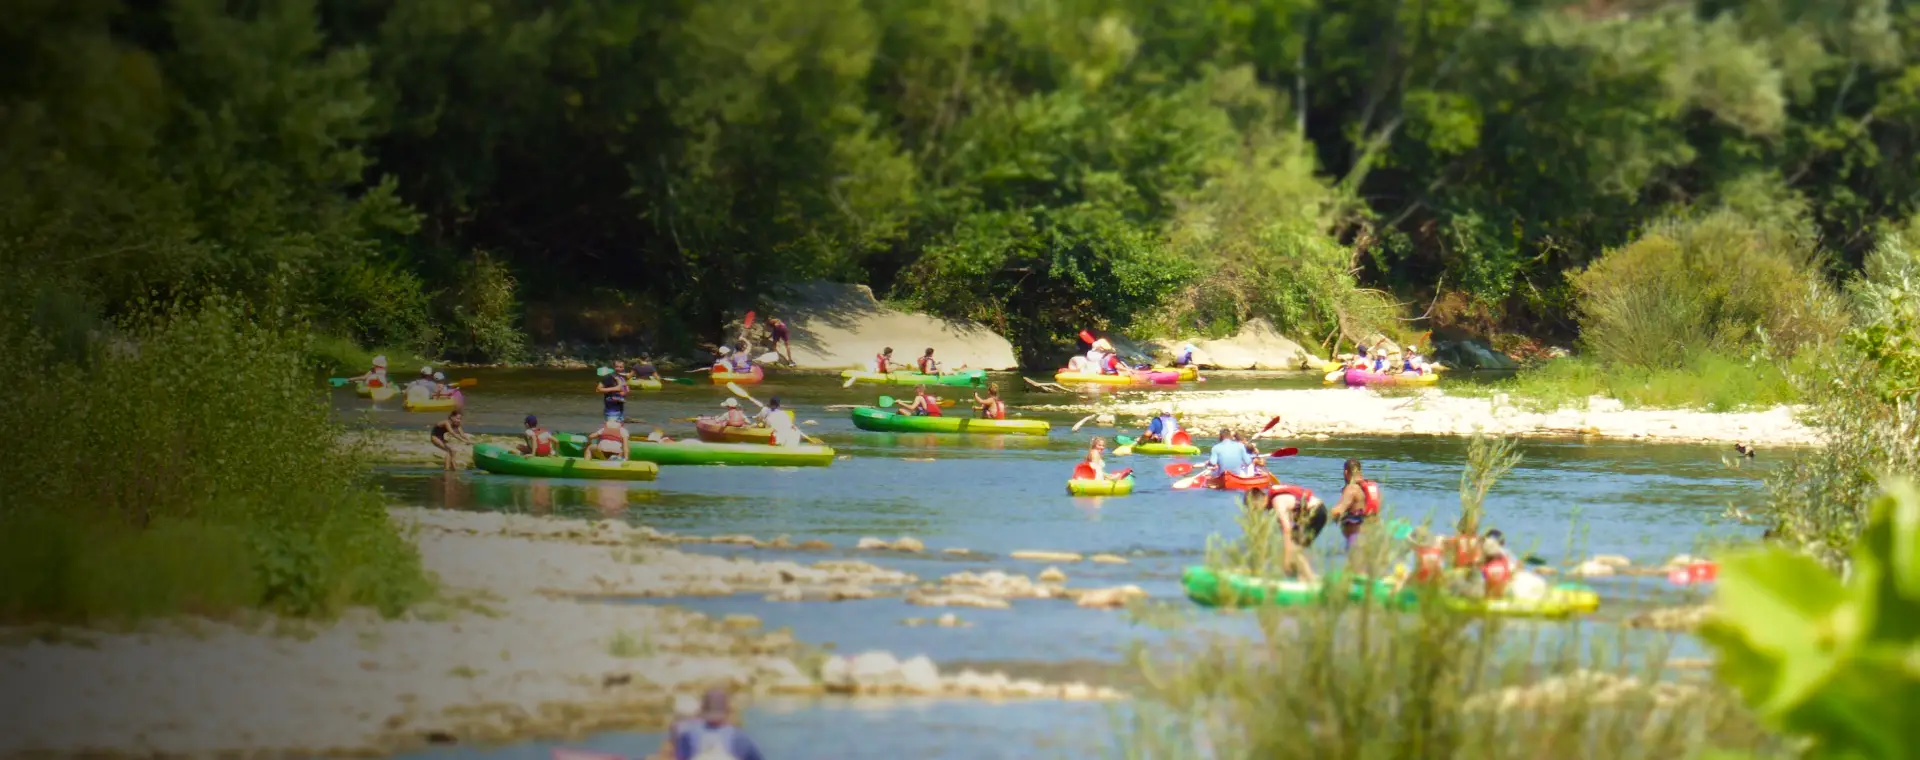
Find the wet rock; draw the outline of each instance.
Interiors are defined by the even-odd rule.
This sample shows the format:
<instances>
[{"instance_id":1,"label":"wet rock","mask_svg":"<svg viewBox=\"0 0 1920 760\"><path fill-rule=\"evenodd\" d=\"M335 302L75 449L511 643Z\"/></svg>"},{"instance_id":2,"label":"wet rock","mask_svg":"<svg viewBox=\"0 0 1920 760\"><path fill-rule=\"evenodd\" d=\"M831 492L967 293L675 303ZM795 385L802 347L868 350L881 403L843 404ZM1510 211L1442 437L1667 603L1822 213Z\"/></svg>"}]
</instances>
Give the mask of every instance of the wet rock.
<instances>
[{"instance_id":1,"label":"wet rock","mask_svg":"<svg viewBox=\"0 0 1920 760\"><path fill-rule=\"evenodd\" d=\"M1057 567L1050 566L1036 576L1036 580L1042 583L1053 583L1057 584L1066 582L1067 578L1066 574Z\"/></svg>"},{"instance_id":2,"label":"wet rock","mask_svg":"<svg viewBox=\"0 0 1920 760\"><path fill-rule=\"evenodd\" d=\"M1127 558L1112 554L1102 553L1093 555L1090 559L1093 563L1108 564L1128 564Z\"/></svg>"},{"instance_id":3,"label":"wet rock","mask_svg":"<svg viewBox=\"0 0 1920 760\"><path fill-rule=\"evenodd\" d=\"M1083 557L1079 553L1036 550L1021 550L1012 552L1010 556L1016 559L1035 561L1058 562L1080 562Z\"/></svg>"},{"instance_id":4,"label":"wet rock","mask_svg":"<svg viewBox=\"0 0 1920 760\"><path fill-rule=\"evenodd\" d=\"M710 539L710 543L719 544L757 546L761 545L761 542L753 536L741 534L717 536Z\"/></svg>"},{"instance_id":5,"label":"wet rock","mask_svg":"<svg viewBox=\"0 0 1920 760\"><path fill-rule=\"evenodd\" d=\"M1571 569L1568 574L1573 577L1607 577L1615 574L1615 567L1592 560L1588 560Z\"/></svg>"},{"instance_id":6,"label":"wet rock","mask_svg":"<svg viewBox=\"0 0 1920 760\"><path fill-rule=\"evenodd\" d=\"M765 544L769 548L793 548L793 543L790 536L783 534L772 539Z\"/></svg>"},{"instance_id":7,"label":"wet rock","mask_svg":"<svg viewBox=\"0 0 1920 760\"><path fill-rule=\"evenodd\" d=\"M1627 620L1628 627L1668 631L1690 631L1696 629L1710 618L1712 610L1708 604L1682 607L1660 608L1635 615Z\"/></svg>"},{"instance_id":8,"label":"wet rock","mask_svg":"<svg viewBox=\"0 0 1920 760\"><path fill-rule=\"evenodd\" d=\"M829 601L836 601L873 599L877 593L871 588L854 586L841 586L826 590L826 596Z\"/></svg>"},{"instance_id":9,"label":"wet rock","mask_svg":"<svg viewBox=\"0 0 1920 760\"><path fill-rule=\"evenodd\" d=\"M917 539L910 537L903 536L893 542L889 548L895 551L911 553L918 553L926 551L924 543Z\"/></svg>"},{"instance_id":10,"label":"wet rock","mask_svg":"<svg viewBox=\"0 0 1920 760\"><path fill-rule=\"evenodd\" d=\"M1011 680L1003 673L983 674L970 670L965 670L947 680L945 685L948 692L974 696L1003 696L1009 691Z\"/></svg>"},{"instance_id":11,"label":"wet rock","mask_svg":"<svg viewBox=\"0 0 1920 760\"><path fill-rule=\"evenodd\" d=\"M721 622L724 627L741 630L759 628L763 623L755 616L742 614L732 614L724 617Z\"/></svg>"},{"instance_id":12,"label":"wet rock","mask_svg":"<svg viewBox=\"0 0 1920 760\"><path fill-rule=\"evenodd\" d=\"M1124 607L1134 599L1144 598L1148 595L1136 585L1126 585L1112 588L1089 590L1078 592L1075 600L1077 606L1085 608L1096 608L1107 609Z\"/></svg>"},{"instance_id":13,"label":"wet rock","mask_svg":"<svg viewBox=\"0 0 1920 760\"><path fill-rule=\"evenodd\" d=\"M1592 562L1606 565L1618 569L1626 568L1631 566L1631 561L1623 555L1611 554L1600 554L1591 558Z\"/></svg>"},{"instance_id":14,"label":"wet rock","mask_svg":"<svg viewBox=\"0 0 1920 760\"><path fill-rule=\"evenodd\" d=\"M907 596L906 603L918 606L968 607L984 609L1008 609L1011 605L1005 598L978 594L960 593L937 593L915 592Z\"/></svg>"},{"instance_id":15,"label":"wet rock","mask_svg":"<svg viewBox=\"0 0 1920 760\"><path fill-rule=\"evenodd\" d=\"M857 540L855 548L859 550L886 550L891 549L891 545L887 542L877 537L863 537Z\"/></svg>"},{"instance_id":16,"label":"wet rock","mask_svg":"<svg viewBox=\"0 0 1920 760\"><path fill-rule=\"evenodd\" d=\"M939 694L943 689L937 666L925 655L912 658L901 664L898 673L898 689L915 694Z\"/></svg>"},{"instance_id":17,"label":"wet rock","mask_svg":"<svg viewBox=\"0 0 1920 760\"><path fill-rule=\"evenodd\" d=\"M796 548L803 550L810 550L814 551L831 550L834 546L826 541L816 540L807 540L799 543Z\"/></svg>"},{"instance_id":18,"label":"wet rock","mask_svg":"<svg viewBox=\"0 0 1920 760\"><path fill-rule=\"evenodd\" d=\"M804 594L800 588L790 586L779 590L765 597L765 600L771 602L797 602L803 600Z\"/></svg>"},{"instance_id":19,"label":"wet rock","mask_svg":"<svg viewBox=\"0 0 1920 760\"><path fill-rule=\"evenodd\" d=\"M947 555L964 556L972 554L970 550L963 548L947 548L942 550L942 553Z\"/></svg>"}]
</instances>

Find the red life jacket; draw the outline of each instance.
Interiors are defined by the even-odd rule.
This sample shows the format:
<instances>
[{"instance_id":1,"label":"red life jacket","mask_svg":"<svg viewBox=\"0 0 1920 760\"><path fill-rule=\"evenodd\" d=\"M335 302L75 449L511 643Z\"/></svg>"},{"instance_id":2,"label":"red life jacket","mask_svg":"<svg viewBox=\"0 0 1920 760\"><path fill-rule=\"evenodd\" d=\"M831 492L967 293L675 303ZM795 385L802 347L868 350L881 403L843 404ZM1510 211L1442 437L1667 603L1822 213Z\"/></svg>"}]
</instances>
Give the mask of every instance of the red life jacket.
<instances>
[{"instance_id":1,"label":"red life jacket","mask_svg":"<svg viewBox=\"0 0 1920 760\"><path fill-rule=\"evenodd\" d=\"M916 397L923 402L921 408L925 410L925 415L937 417L942 415L939 404L933 397L924 395Z\"/></svg>"},{"instance_id":2,"label":"red life jacket","mask_svg":"<svg viewBox=\"0 0 1920 760\"><path fill-rule=\"evenodd\" d=\"M1272 487L1269 497L1269 505L1271 509L1272 499L1285 495L1289 495L1295 498L1297 506L1304 507L1309 500L1313 498L1313 491L1302 486L1289 484L1283 484Z\"/></svg>"},{"instance_id":3,"label":"red life jacket","mask_svg":"<svg viewBox=\"0 0 1920 760\"><path fill-rule=\"evenodd\" d=\"M918 361L918 369L921 374L934 374L936 370L934 366L935 362L932 358L923 356Z\"/></svg>"},{"instance_id":4,"label":"red life jacket","mask_svg":"<svg viewBox=\"0 0 1920 760\"><path fill-rule=\"evenodd\" d=\"M553 452L553 439L551 434L542 428L537 427L530 430L534 437L533 456L551 456Z\"/></svg>"},{"instance_id":5,"label":"red life jacket","mask_svg":"<svg viewBox=\"0 0 1920 760\"><path fill-rule=\"evenodd\" d=\"M1413 580L1421 582L1430 582L1438 579L1444 570L1444 561L1443 550L1436 546L1419 546L1414 549L1416 564L1413 574Z\"/></svg>"},{"instance_id":6,"label":"red life jacket","mask_svg":"<svg viewBox=\"0 0 1920 760\"><path fill-rule=\"evenodd\" d=\"M1121 363L1117 356L1113 354L1107 354L1105 358L1105 365L1102 369L1109 374L1118 374L1121 370Z\"/></svg>"},{"instance_id":7,"label":"red life jacket","mask_svg":"<svg viewBox=\"0 0 1920 760\"><path fill-rule=\"evenodd\" d=\"M988 401L986 412L989 419L1002 420L1006 419L1006 408L1004 402L996 399Z\"/></svg>"},{"instance_id":8,"label":"red life jacket","mask_svg":"<svg viewBox=\"0 0 1920 760\"><path fill-rule=\"evenodd\" d=\"M877 354L876 357L875 371L881 374L887 374L889 371L890 360L883 354Z\"/></svg>"},{"instance_id":9,"label":"red life jacket","mask_svg":"<svg viewBox=\"0 0 1920 760\"><path fill-rule=\"evenodd\" d=\"M1381 505L1380 490L1378 484L1374 481L1364 479L1358 482L1363 489L1364 505L1362 514L1369 517L1378 515Z\"/></svg>"},{"instance_id":10,"label":"red life jacket","mask_svg":"<svg viewBox=\"0 0 1920 760\"><path fill-rule=\"evenodd\" d=\"M1488 559L1482 566L1481 572L1486 585L1487 597L1494 598L1504 595L1507 586L1512 578L1512 568L1510 560L1503 556Z\"/></svg>"}]
</instances>

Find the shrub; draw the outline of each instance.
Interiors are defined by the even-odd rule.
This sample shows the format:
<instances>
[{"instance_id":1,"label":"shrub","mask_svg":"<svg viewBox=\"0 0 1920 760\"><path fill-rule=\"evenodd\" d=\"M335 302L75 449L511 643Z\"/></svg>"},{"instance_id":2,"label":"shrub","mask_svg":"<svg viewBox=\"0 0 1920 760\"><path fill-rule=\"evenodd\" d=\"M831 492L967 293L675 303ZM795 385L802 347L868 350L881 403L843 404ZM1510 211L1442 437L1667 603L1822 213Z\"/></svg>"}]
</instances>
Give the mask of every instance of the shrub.
<instances>
[{"instance_id":1,"label":"shrub","mask_svg":"<svg viewBox=\"0 0 1920 760\"><path fill-rule=\"evenodd\" d=\"M380 496L365 482L362 460L337 446L339 429L304 363L308 346L298 331L275 327L220 296L196 303L137 309L119 330L94 336L83 363L60 357L14 298L0 305L0 347L10 359L0 369L11 402L0 406L0 424L31 435L8 437L12 447L0 459L0 480L9 484L0 502L0 554L8 582L0 592L0 619L83 621L132 618L185 611L219 614L256 606L299 615L325 615L361 603L396 612L430 590L415 553L388 522Z\"/></svg>"},{"instance_id":2,"label":"shrub","mask_svg":"<svg viewBox=\"0 0 1920 760\"><path fill-rule=\"evenodd\" d=\"M1677 367L1699 352L1739 356L1766 345L1789 357L1808 346L1826 343L1845 326L1840 304L1816 273L1812 241L1796 231L1772 226L1757 226L1730 212L1719 212L1697 219L1672 219L1654 225L1627 246L1609 251L1572 279L1583 342L1595 355L1612 366Z\"/></svg>"},{"instance_id":3,"label":"shrub","mask_svg":"<svg viewBox=\"0 0 1920 760\"><path fill-rule=\"evenodd\" d=\"M457 287L448 294L447 311L453 327L449 337L448 350L454 355L497 362L515 362L525 357L527 340L520 327L520 306L517 295L517 283L508 267L484 252L475 252L471 260L462 268Z\"/></svg>"}]
</instances>

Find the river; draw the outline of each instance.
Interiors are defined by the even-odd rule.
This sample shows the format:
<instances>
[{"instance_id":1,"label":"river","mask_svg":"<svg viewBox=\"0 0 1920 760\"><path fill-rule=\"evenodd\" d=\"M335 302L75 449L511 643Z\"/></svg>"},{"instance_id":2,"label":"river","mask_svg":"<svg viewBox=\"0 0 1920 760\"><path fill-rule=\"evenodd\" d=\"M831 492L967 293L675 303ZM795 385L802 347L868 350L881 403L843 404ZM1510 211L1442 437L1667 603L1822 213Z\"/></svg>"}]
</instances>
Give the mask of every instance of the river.
<instances>
[{"instance_id":1,"label":"river","mask_svg":"<svg viewBox=\"0 0 1920 760\"><path fill-rule=\"evenodd\" d=\"M842 456L830 468L666 468L655 483L540 482L468 472L449 475L425 468L384 467L380 482L396 505L600 516L624 514L632 521L675 533L823 539L865 560L932 578L964 570L998 569L1032 575L1047 566L1005 556L1022 549L1118 554L1129 563L1062 565L1073 586L1141 585L1155 599L1191 613L1178 584L1180 568L1198 561L1210 534L1235 535L1235 499L1217 492L1171 490L1162 466L1181 459L1133 457L1110 460L1140 472L1134 495L1075 499L1063 487L1091 435L1117 432L1090 427L1070 434L1075 415L1032 414L1055 425L1048 439L864 433L826 405L870 403L881 393L911 397L912 388L867 386L844 389L833 375L791 373L747 389L761 401L777 396ZM1519 444L1524 460L1488 496L1486 526L1503 529L1513 547L1555 561L1607 552L1650 565L1745 531L1717 520L1728 504L1749 501L1759 492L1765 467L1727 469L1720 446L1530 439ZM714 613L753 613L771 627L790 626L800 639L850 652L884 648L905 657L924 653L949 668L958 663L1098 679L1131 643L1170 634L1132 623L1126 613L1081 609L1055 601L1016 600L1011 610L954 610L969 628L906 627L899 620L945 613L886 599L825 603L774 603L743 596L659 601ZM1097 739L1114 719L1111 706L1064 703L992 705L967 702L808 700L756 704L746 715L753 732L774 757L988 757L1083 756L1090 747L1048 745L1070 725L1074 734ZM1382 485L1390 512L1449 524L1456 511L1465 440L1409 437L1279 441L1301 453L1272 463L1281 479L1336 496L1343 461L1357 457ZM515 434L530 412L551 429L583 432L599 422L600 408L590 371L479 370L452 375L480 380L467 398L466 427L477 432ZM626 414L690 439L691 425L674 420L717 411L728 391L703 383L634 394ZM1596 581L1607 602L1592 625L1609 626L1648 598L1679 596L1657 579ZM397 401L376 406L343 391L335 396L342 415L385 426L425 429L436 416L399 412ZM1213 377L1204 389L1320 387L1318 376ZM921 555L851 551L860 536L919 538L930 551ZM489 749L457 748L431 754L464 758L544 756L546 744ZM1029 394L1015 375L994 375L1012 406L1062 403L1066 396ZM632 754L651 750L648 734L602 736L584 745ZM783 552L688 544L693 550L781 558ZM1196 614L1194 625L1229 628L1238 623ZM1319 541L1321 551L1337 551L1337 530ZM963 558L941 553L951 547L974 552ZM816 561L820 553L791 553L793 559ZM939 390L964 399L970 389Z\"/></svg>"}]
</instances>

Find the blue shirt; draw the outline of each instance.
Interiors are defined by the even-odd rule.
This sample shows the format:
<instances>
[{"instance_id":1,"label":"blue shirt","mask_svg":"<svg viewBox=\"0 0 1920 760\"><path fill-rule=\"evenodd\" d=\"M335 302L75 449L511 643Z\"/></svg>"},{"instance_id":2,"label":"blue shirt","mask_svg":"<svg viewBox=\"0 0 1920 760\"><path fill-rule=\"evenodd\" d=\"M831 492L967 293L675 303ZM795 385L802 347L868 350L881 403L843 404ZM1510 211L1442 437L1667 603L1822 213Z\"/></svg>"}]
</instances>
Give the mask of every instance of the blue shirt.
<instances>
[{"instance_id":1,"label":"blue shirt","mask_svg":"<svg viewBox=\"0 0 1920 760\"><path fill-rule=\"evenodd\" d=\"M1227 473L1244 474L1252 468L1252 458L1248 453L1244 444L1238 441L1226 440L1218 443L1211 449L1209 463Z\"/></svg>"},{"instance_id":2,"label":"blue shirt","mask_svg":"<svg viewBox=\"0 0 1920 760\"><path fill-rule=\"evenodd\" d=\"M710 727L701 722L697 722L674 735L675 753L677 760L689 760L699 753L702 745L702 739L710 735L725 741L731 754L738 760L765 760L755 745L745 734L736 727L729 725Z\"/></svg>"},{"instance_id":3,"label":"blue shirt","mask_svg":"<svg viewBox=\"0 0 1920 760\"><path fill-rule=\"evenodd\" d=\"M1149 432L1166 439L1179 430L1178 426L1173 417L1168 416L1154 417L1150 423Z\"/></svg>"}]
</instances>

